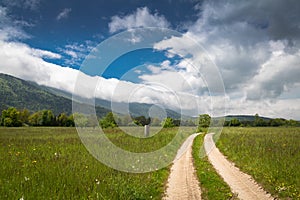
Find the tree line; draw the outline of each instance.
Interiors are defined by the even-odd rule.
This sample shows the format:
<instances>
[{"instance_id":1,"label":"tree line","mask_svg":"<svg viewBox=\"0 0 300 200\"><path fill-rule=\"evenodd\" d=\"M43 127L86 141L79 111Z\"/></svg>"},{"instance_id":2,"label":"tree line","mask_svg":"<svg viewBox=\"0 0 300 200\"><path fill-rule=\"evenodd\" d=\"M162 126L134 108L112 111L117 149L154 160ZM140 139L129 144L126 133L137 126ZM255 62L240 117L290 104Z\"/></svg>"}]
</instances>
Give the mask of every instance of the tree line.
<instances>
[{"instance_id":1,"label":"tree line","mask_svg":"<svg viewBox=\"0 0 300 200\"><path fill-rule=\"evenodd\" d=\"M282 118L266 119L261 118L258 114L256 114L253 121L249 121L245 120L246 121L240 121L240 120L236 118L232 118L231 120L225 121L224 126L239 127L271 127L288 126L297 127L295 126L300 126L300 122L292 119L288 120Z\"/></svg>"},{"instance_id":2,"label":"tree line","mask_svg":"<svg viewBox=\"0 0 300 200\"><path fill-rule=\"evenodd\" d=\"M0 125L8 127L33 126L51 126L72 127L76 126L81 127L94 127L99 125L103 128L113 128L119 126L132 126L136 125L143 126L149 124L152 126L161 126L167 128L183 125L181 126L196 126L197 124L196 120L179 120L168 117L162 120L155 118L151 119L144 116L135 117L128 115L121 116L108 112L105 116L100 119L93 115L85 115L81 113L75 113L68 115L66 113L62 113L58 115L54 115L54 113L50 110L43 110L32 113L27 109L18 110L14 106L2 111L0 119Z\"/></svg>"},{"instance_id":3,"label":"tree line","mask_svg":"<svg viewBox=\"0 0 300 200\"><path fill-rule=\"evenodd\" d=\"M280 118L266 120L262 118L257 114L255 116L253 121L241 121L237 118L233 118L224 122L221 120L212 118L207 114L201 114L198 119L179 120L168 117L162 120L155 118L151 119L144 116L133 117L129 115L119 116L110 112L100 119L93 115L85 115L81 113L75 113L68 115L65 112L55 116L51 110L43 110L32 113L26 109L19 110L13 107L7 109L2 111L0 119L0 125L8 127L33 126L51 126L72 127L76 126L81 127L95 127L99 125L103 128L113 128L119 126L132 126L136 125L143 126L149 124L152 126L161 126L164 128L169 128L179 126L198 126L198 131L202 131L210 126L220 126L243 127L255 127L270 126L274 127L283 126L300 126L300 122L292 119L288 120Z\"/></svg>"}]
</instances>

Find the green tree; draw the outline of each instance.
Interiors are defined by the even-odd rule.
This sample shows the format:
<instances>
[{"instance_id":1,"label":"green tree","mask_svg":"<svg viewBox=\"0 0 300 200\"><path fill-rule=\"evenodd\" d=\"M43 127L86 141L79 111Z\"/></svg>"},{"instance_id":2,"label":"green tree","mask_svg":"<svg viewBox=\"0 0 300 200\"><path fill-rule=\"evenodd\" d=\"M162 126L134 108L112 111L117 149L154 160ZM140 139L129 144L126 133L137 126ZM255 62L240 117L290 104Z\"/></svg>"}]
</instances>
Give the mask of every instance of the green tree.
<instances>
[{"instance_id":1,"label":"green tree","mask_svg":"<svg viewBox=\"0 0 300 200\"><path fill-rule=\"evenodd\" d=\"M291 119L289 120L288 120L287 124L290 126L294 126L294 127L299 125L299 122L295 120Z\"/></svg>"},{"instance_id":2,"label":"green tree","mask_svg":"<svg viewBox=\"0 0 300 200\"><path fill-rule=\"evenodd\" d=\"M175 126L172 118L168 117L166 118L162 121L162 124L163 128L170 128Z\"/></svg>"},{"instance_id":3,"label":"green tree","mask_svg":"<svg viewBox=\"0 0 300 200\"><path fill-rule=\"evenodd\" d=\"M255 126L264 126L265 124L264 120L261 118L260 118L258 114L255 114L254 125Z\"/></svg>"},{"instance_id":4,"label":"green tree","mask_svg":"<svg viewBox=\"0 0 300 200\"><path fill-rule=\"evenodd\" d=\"M30 114L29 110L25 109L24 109L20 111L20 119L22 123L28 124L29 122L29 118Z\"/></svg>"},{"instance_id":5,"label":"green tree","mask_svg":"<svg viewBox=\"0 0 300 200\"><path fill-rule=\"evenodd\" d=\"M51 110L43 110L42 113L42 126L52 126L54 125L55 119L54 115Z\"/></svg>"},{"instance_id":6,"label":"green tree","mask_svg":"<svg viewBox=\"0 0 300 200\"><path fill-rule=\"evenodd\" d=\"M140 116L135 118L134 119L134 123L139 126L142 126L149 125L151 121L150 117L148 118L147 118L144 116Z\"/></svg>"},{"instance_id":7,"label":"green tree","mask_svg":"<svg viewBox=\"0 0 300 200\"><path fill-rule=\"evenodd\" d=\"M22 126L22 121L20 119L20 113L16 108L12 107L11 107L6 110L3 110L2 112L1 119L1 123L3 126L12 127Z\"/></svg>"},{"instance_id":8,"label":"green tree","mask_svg":"<svg viewBox=\"0 0 300 200\"><path fill-rule=\"evenodd\" d=\"M69 114L66 125L68 127L74 127L75 126L74 117L72 113L70 116Z\"/></svg>"},{"instance_id":9,"label":"green tree","mask_svg":"<svg viewBox=\"0 0 300 200\"><path fill-rule=\"evenodd\" d=\"M160 126L161 123L160 119L156 118L153 118L151 121L151 125L154 126Z\"/></svg>"},{"instance_id":10,"label":"green tree","mask_svg":"<svg viewBox=\"0 0 300 200\"><path fill-rule=\"evenodd\" d=\"M118 126L116 122L115 121L114 116L112 112L109 112L105 117L100 120L100 126L105 129L106 128L113 128Z\"/></svg>"},{"instance_id":11,"label":"green tree","mask_svg":"<svg viewBox=\"0 0 300 200\"><path fill-rule=\"evenodd\" d=\"M77 127L86 127L88 122L88 120L86 116L84 114L80 113L74 113L73 116L75 124Z\"/></svg>"},{"instance_id":12,"label":"green tree","mask_svg":"<svg viewBox=\"0 0 300 200\"><path fill-rule=\"evenodd\" d=\"M230 126L236 126L234 127L239 126L241 125L241 122L236 118L234 118L230 120Z\"/></svg>"},{"instance_id":13,"label":"green tree","mask_svg":"<svg viewBox=\"0 0 300 200\"><path fill-rule=\"evenodd\" d=\"M275 127L280 126L286 125L286 120L284 119L278 118L274 118L276 119L271 119L270 121L270 125Z\"/></svg>"},{"instance_id":14,"label":"green tree","mask_svg":"<svg viewBox=\"0 0 300 200\"><path fill-rule=\"evenodd\" d=\"M52 112L51 110L43 110L32 114L32 115L29 116L29 120L28 120L31 125L36 126L51 126L55 125L55 117Z\"/></svg>"},{"instance_id":15,"label":"green tree","mask_svg":"<svg viewBox=\"0 0 300 200\"><path fill-rule=\"evenodd\" d=\"M60 126L67 126L68 121L68 117L65 113L61 113L61 114L57 116L57 120L55 121L57 121L57 125Z\"/></svg>"},{"instance_id":16,"label":"green tree","mask_svg":"<svg viewBox=\"0 0 300 200\"><path fill-rule=\"evenodd\" d=\"M90 114L92 115L89 115L87 119L88 119L87 126L90 127L94 127L98 126L99 123L98 122L97 116Z\"/></svg>"},{"instance_id":17,"label":"green tree","mask_svg":"<svg viewBox=\"0 0 300 200\"><path fill-rule=\"evenodd\" d=\"M201 114L200 116L199 114L199 120L198 129L197 131L199 132L206 131L204 130L210 126L211 119L210 115L206 114Z\"/></svg>"},{"instance_id":18,"label":"green tree","mask_svg":"<svg viewBox=\"0 0 300 200\"><path fill-rule=\"evenodd\" d=\"M37 112L36 112L29 116L29 124L33 126L42 126L42 115L41 111Z\"/></svg>"}]
</instances>

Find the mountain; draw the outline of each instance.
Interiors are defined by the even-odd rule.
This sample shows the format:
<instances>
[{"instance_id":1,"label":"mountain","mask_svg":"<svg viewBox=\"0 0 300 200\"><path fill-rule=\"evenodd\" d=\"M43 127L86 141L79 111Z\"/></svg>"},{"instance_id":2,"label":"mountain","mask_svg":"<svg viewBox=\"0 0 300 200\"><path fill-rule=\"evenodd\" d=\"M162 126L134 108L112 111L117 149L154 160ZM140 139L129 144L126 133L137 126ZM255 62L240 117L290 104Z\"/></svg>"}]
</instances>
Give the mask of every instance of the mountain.
<instances>
[{"instance_id":1,"label":"mountain","mask_svg":"<svg viewBox=\"0 0 300 200\"><path fill-rule=\"evenodd\" d=\"M125 108L128 107L131 116L135 117L142 116L149 117L148 113L153 104L139 103L129 103L129 105L126 104L128 103L118 102L113 102L114 109L113 110L118 113L122 115L128 114L128 110ZM55 88L44 86L38 86L45 90L58 96L61 96L69 99L72 100L72 94ZM112 108L112 104L110 101L102 99L96 98L95 101L95 105L101 107L111 110ZM181 115L177 112L170 109L166 109L165 111L167 116L172 118L175 119L180 119ZM165 117L163 114L156 116L161 119ZM82 99L82 101L90 101L90 99ZM181 116L185 119L191 117L185 116Z\"/></svg>"},{"instance_id":2,"label":"mountain","mask_svg":"<svg viewBox=\"0 0 300 200\"><path fill-rule=\"evenodd\" d=\"M44 86L40 86L34 83L27 81L8 75L0 73L0 111L9 107L15 107L19 109L23 109L25 108L33 112L46 109L48 110L52 110L55 115L57 115L63 112L70 114L72 113L72 102L70 99L60 95L55 94L44 88ZM101 107L97 106L96 109L97 116L101 117L107 114L111 110Z\"/></svg>"},{"instance_id":3,"label":"mountain","mask_svg":"<svg viewBox=\"0 0 300 200\"><path fill-rule=\"evenodd\" d=\"M251 122L255 120L255 116L253 115L227 115L225 118L226 121L229 121L234 118L238 119L241 122L247 121L251 121ZM260 116L258 117L261 119L267 121L269 121L271 118Z\"/></svg>"}]
</instances>

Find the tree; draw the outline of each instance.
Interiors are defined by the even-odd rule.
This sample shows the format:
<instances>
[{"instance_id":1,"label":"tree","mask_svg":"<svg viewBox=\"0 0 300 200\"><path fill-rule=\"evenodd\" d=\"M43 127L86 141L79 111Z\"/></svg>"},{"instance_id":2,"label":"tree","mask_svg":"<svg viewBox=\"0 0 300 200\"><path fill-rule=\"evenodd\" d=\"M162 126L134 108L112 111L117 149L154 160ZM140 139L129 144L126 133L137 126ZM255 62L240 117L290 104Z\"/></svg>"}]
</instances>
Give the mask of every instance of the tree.
<instances>
[{"instance_id":1,"label":"tree","mask_svg":"<svg viewBox=\"0 0 300 200\"><path fill-rule=\"evenodd\" d=\"M30 114L29 110L25 109L24 109L20 111L20 119L22 123L28 124L29 122L29 118Z\"/></svg>"},{"instance_id":2,"label":"tree","mask_svg":"<svg viewBox=\"0 0 300 200\"><path fill-rule=\"evenodd\" d=\"M255 114L254 125L255 126L264 126L265 124L264 120L260 118L258 114Z\"/></svg>"},{"instance_id":3,"label":"tree","mask_svg":"<svg viewBox=\"0 0 300 200\"><path fill-rule=\"evenodd\" d=\"M162 124L163 128L171 128L175 126L172 118L168 117L166 118L162 121Z\"/></svg>"},{"instance_id":4,"label":"tree","mask_svg":"<svg viewBox=\"0 0 300 200\"><path fill-rule=\"evenodd\" d=\"M86 116L84 114L80 113L74 113L73 116L75 124L77 127L86 127L88 122L88 120Z\"/></svg>"},{"instance_id":5,"label":"tree","mask_svg":"<svg viewBox=\"0 0 300 200\"><path fill-rule=\"evenodd\" d=\"M151 118L149 118L151 117L147 118L144 116L141 116L134 118L134 123L139 126L142 126L149 125L151 121Z\"/></svg>"},{"instance_id":6,"label":"tree","mask_svg":"<svg viewBox=\"0 0 300 200\"><path fill-rule=\"evenodd\" d=\"M43 110L42 113L42 126L50 126L54 125L55 119L55 118L51 110Z\"/></svg>"},{"instance_id":7,"label":"tree","mask_svg":"<svg viewBox=\"0 0 300 200\"><path fill-rule=\"evenodd\" d=\"M234 118L230 120L230 126L240 126L241 124L241 122L236 118Z\"/></svg>"},{"instance_id":8,"label":"tree","mask_svg":"<svg viewBox=\"0 0 300 200\"><path fill-rule=\"evenodd\" d=\"M295 120L291 119L287 121L287 124L290 126L294 126L294 127L299 125L299 122Z\"/></svg>"},{"instance_id":9,"label":"tree","mask_svg":"<svg viewBox=\"0 0 300 200\"><path fill-rule=\"evenodd\" d=\"M66 126L69 127L74 127L75 126L74 117L72 113L71 116L70 114L67 120Z\"/></svg>"},{"instance_id":10,"label":"tree","mask_svg":"<svg viewBox=\"0 0 300 200\"><path fill-rule=\"evenodd\" d=\"M99 125L99 123L97 118L98 117L92 114L90 115L89 115L87 119L88 119L87 126L90 127L95 127Z\"/></svg>"},{"instance_id":11,"label":"tree","mask_svg":"<svg viewBox=\"0 0 300 200\"><path fill-rule=\"evenodd\" d=\"M203 114L199 115L199 121L198 128L198 132L204 131L204 129L208 128L210 125L211 119L210 115L206 114Z\"/></svg>"},{"instance_id":12,"label":"tree","mask_svg":"<svg viewBox=\"0 0 300 200\"><path fill-rule=\"evenodd\" d=\"M276 119L271 119L270 121L270 125L275 127L280 126L286 125L286 120L284 119L278 118L274 118Z\"/></svg>"},{"instance_id":13,"label":"tree","mask_svg":"<svg viewBox=\"0 0 300 200\"><path fill-rule=\"evenodd\" d=\"M67 126L68 121L68 117L65 113L61 113L61 114L57 116L57 125L60 126Z\"/></svg>"},{"instance_id":14,"label":"tree","mask_svg":"<svg viewBox=\"0 0 300 200\"><path fill-rule=\"evenodd\" d=\"M153 118L151 121L151 126L160 126L161 122L160 119L156 118Z\"/></svg>"},{"instance_id":15,"label":"tree","mask_svg":"<svg viewBox=\"0 0 300 200\"><path fill-rule=\"evenodd\" d=\"M1 119L1 123L3 126L12 127L22 126L22 121L20 119L20 113L16 108L12 107L11 107L6 110L3 110L2 112Z\"/></svg>"},{"instance_id":16,"label":"tree","mask_svg":"<svg viewBox=\"0 0 300 200\"><path fill-rule=\"evenodd\" d=\"M112 112L109 112L105 117L100 120L100 126L105 129L106 128L110 128L108 127L114 128L118 126L114 119L114 116Z\"/></svg>"},{"instance_id":17,"label":"tree","mask_svg":"<svg viewBox=\"0 0 300 200\"><path fill-rule=\"evenodd\" d=\"M36 126L51 126L55 125L55 117L52 112L51 110L43 110L32 114L33 115L30 115L28 120L31 125Z\"/></svg>"},{"instance_id":18,"label":"tree","mask_svg":"<svg viewBox=\"0 0 300 200\"><path fill-rule=\"evenodd\" d=\"M33 113L33 114L29 116L29 120L28 120L30 125L35 126L42 126L42 116L41 118L42 114L40 110L39 112Z\"/></svg>"}]
</instances>

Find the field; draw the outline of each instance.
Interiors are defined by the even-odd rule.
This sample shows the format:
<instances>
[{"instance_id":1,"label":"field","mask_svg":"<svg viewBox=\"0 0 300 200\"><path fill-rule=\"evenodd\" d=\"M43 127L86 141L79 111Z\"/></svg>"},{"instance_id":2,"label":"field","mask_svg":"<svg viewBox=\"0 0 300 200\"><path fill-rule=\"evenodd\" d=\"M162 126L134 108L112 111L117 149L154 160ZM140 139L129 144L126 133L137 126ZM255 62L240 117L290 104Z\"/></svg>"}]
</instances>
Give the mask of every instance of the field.
<instances>
[{"instance_id":1,"label":"field","mask_svg":"<svg viewBox=\"0 0 300 200\"><path fill-rule=\"evenodd\" d=\"M279 197L281 199L300 199L300 172L299 168L300 162L300 128L224 128L219 140L217 141L217 145L221 151L241 169L249 174L268 191L275 197Z\"/></svg>"},{"instance_id":2,"label":"field","mask_svg":"<svg viewBox=\"0 0 300 200\"><path fill-rule=\"evenodd\" d=\"M167 167L154 172L137 174L121 172L110 168L101 163L92 156L85 148L81 142L75 128L27 128L0 128L0 152L1 156L0 160L1 164L0 175L0 199L19 199L23 197L25 199L161 199L166 181L169 174L169 168ZM163 130L154 136L145 140L129 136L123 133L118 129L111 129L105 132L111 141L122 148L135 152L151 151L158 149L166 144L174 137L177 129L167 129ZM182 135L182 142L187 135L193 132L191 129L186 129Z\"/></svg>"}]
</instances>

